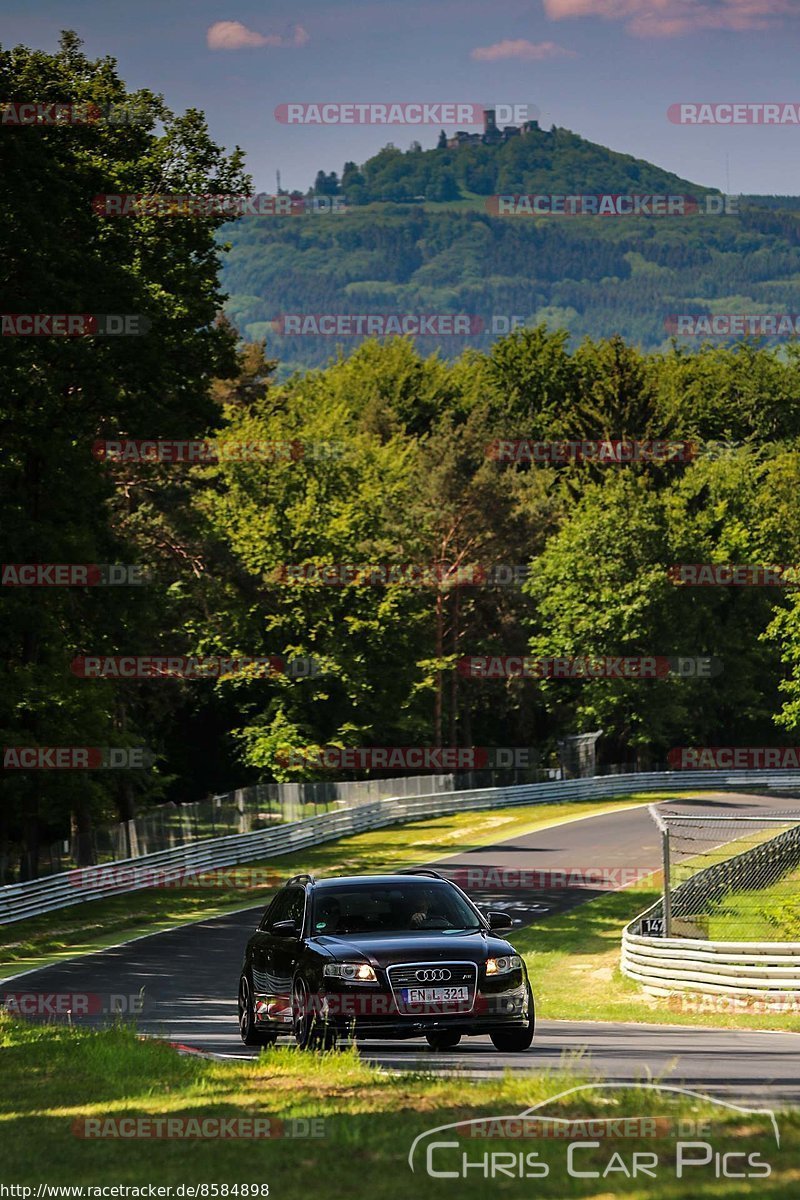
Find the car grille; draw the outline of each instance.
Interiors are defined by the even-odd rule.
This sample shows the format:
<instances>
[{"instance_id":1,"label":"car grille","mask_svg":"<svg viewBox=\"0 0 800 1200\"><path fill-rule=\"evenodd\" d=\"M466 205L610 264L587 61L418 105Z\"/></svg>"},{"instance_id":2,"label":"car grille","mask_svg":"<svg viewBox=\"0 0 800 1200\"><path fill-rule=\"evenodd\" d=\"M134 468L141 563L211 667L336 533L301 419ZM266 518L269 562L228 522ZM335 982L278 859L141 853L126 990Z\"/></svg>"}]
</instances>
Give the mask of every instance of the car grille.
<instances>
[{"instance_id":1,"label":"car grille","mask_svg":"<svg viewBox=\"0 0 800 1200\"><path fill-rule=\"evenodd\" d=\"M470 1012L474 1006L477 982L477 964L468 962L437 962L401 964L388 967L387 974L398 1012L402 1015L417 1016L438 1015ZM459 1000L429 1001L406 1004L401 990L409 987L422 988L452 987L467 987L467 999ZM437 977L444 972L449 972L449 977L444 979ZM428 972L434 977L425 977Z\"/></svg>"}]
</instances>

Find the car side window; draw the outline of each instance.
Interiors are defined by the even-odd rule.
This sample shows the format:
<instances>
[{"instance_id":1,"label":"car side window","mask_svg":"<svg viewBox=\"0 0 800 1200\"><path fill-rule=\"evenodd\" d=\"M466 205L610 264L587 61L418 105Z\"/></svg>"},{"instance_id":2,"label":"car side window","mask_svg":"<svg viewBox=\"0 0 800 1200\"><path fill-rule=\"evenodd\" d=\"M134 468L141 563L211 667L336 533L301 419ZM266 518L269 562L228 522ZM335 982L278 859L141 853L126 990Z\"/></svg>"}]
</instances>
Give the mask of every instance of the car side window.
<instances>
[{"instance_id":1,"label":"car side window","mask_svg":"<svg viewBox=\"0 0 800 1200\"><path fill-rule=\"evenodd\" d=\"M282 893L278 893L272 900L266 909L259 924L258 928L263 931L267 930L271 921L273 912L280 901L282 897Z\"/></svg>"},{"instance_id":2,"label":"car side window","mask_svg":"<svg viewBox=\"0 0 800 1200\"><path fill-rule=\"evenodd\" d=\"M278 894L262 922L262 927L268 931L273 929L276 923L287 920L294 920L299 930L302 926L305 903L305 895L303 890L298 888L288 888Z\"/></svg>"},{"instance_id":3,"label":"car side window","mask_svg":"<svg viewBox=\"0 0 800 1200\"><path fill-rule=\"evenodd\" d=\"M306 898L304 889L298 888L289 889L290 901L288 913L284 919L294 920L297 927L298 931L302 930L305 908L305 902Z\"/></svg>"}]
</instances>

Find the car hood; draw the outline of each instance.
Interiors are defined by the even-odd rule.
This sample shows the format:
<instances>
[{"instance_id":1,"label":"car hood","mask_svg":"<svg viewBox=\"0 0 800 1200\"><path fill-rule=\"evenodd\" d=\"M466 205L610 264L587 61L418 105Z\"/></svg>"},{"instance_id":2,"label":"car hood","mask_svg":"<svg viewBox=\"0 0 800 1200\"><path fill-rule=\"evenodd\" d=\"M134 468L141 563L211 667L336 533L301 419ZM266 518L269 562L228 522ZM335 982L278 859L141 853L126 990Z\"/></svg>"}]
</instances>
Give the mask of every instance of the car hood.
<instances>
[{"instance_id":1,"label":"car hood","mask_svg":"<svg viewBox=\"0 0 800 1200\"><path fill-rule=\"evenodd\" d=\"M464 960L482 963L489 957L513 953L513 949L506 941L484 932L463 931L459 932L437 932L385 934L363 933L318 936L312 940L338 960L353 959L357 961L364 960L375 966L383 967L396 963Z\"/></svg>"}]
</instances>

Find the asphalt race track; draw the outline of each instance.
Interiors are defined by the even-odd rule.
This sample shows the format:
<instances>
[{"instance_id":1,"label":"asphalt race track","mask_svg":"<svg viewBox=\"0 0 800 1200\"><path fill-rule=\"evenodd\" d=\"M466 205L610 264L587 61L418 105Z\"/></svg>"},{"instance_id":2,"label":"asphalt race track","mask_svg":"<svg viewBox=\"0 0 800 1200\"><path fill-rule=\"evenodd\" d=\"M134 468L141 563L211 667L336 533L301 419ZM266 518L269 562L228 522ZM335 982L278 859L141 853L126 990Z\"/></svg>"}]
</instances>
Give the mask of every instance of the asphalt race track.
<instances>
[{"instance_id":1,"label":"asphalt race track","mask_svg":"<svg viewBox=\"0 0 800 1200\"><path fill-rule=\"evenodd\" d=\"M568 1065L563 1060L582 1053L580 1069L609 1080L630 1081L659 1077L732 1100L800 1103L800 1042L796 1033L717 1030L700 1027L540 1021L532 1051L524 1056L497 1052L487 1038L466 1039L454 1052L433 1052L423 1040L362 1043L364 1056L391 1070L462 1071L471 1076L485 1076L505 1069L542 1070ZM264 906L194 924L27 973L1 985L6 992L71 993L132 997L144 990L144 1006L137 1022L141 1030L215 1055L243 1057L257 1054L239 1041L236 1014L236 990L244 945ZM660 865L660 840L646 807L577 820L429 864L464 883L463 871L492 868L517 881L516 871L535 884L504 892L497 885L498 876L489 876L488 887L465 887L479 904L506 908L520 925L583 902ZM797 799L720 794L661 806L672 811L743 812L797 807ZM575 886L575 876L589 872L593 886ZM100 1023L111 1018L99 1014L81 1019L80 1024ZM574 885L564 887L558 872L564 871ZM551 872L543 880L532 872Z\"/></svg>"}]
</instances>

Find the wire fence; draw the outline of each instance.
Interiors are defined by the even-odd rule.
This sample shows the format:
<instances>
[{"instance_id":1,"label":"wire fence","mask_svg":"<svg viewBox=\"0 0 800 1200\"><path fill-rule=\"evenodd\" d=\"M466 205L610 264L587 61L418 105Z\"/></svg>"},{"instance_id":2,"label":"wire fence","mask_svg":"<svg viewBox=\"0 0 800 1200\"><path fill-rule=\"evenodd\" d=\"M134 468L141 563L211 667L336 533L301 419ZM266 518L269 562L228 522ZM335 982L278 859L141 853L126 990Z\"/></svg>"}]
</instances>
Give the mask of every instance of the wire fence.
<instances>
[{"instance_id":1,"label":"wire fence","mask_svg":"<svg viewBox=\"0 0 800 1200\"><path fill-rule=\"evenodd\" d=\"M664 898L662 906L646 917L641 933L667 937L749 942L800 941L800 810L744 815L691 815L651 811L662 833L664 877Z\"/></svg>"},{"instance_id":2,"label":"wire fence","mask_svg":"<svg viewBox=\"0 0 800 1200\"><path fill-rule=\"evenodd\" d=\"M487 770L354 781L327 781L258 784L184 804L165 804L146 811L129 821L96 826L87 834L71 836L40 846L36 863L32 865L21 846L0 848L0 886L56 874L75 868L140 857L207 839L250 832L380 800L540 782L562 778L560 769L533 769L496 771Z\"/></svg>"}]
</instances>

